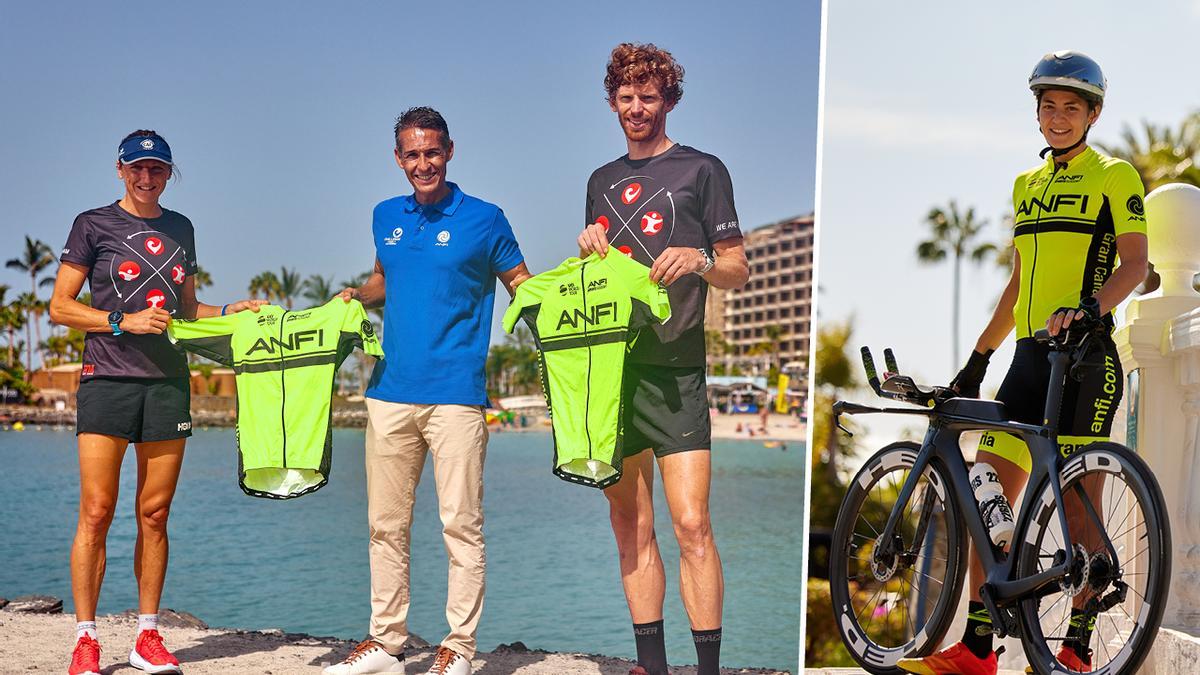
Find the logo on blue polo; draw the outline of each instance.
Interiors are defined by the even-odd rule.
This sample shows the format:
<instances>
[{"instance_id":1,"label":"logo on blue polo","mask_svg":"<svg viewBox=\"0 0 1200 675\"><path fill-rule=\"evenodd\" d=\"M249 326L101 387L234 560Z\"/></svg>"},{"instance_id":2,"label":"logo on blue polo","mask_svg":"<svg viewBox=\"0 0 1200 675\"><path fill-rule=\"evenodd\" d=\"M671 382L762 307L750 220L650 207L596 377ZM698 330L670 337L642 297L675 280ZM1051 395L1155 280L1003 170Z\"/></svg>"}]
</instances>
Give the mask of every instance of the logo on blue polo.
<instances>
[{"instance_id":1,"label":"logo on blue polo","mask_svg":"<svg viewBox=\"0 0 1200 675\"><path fill-rule=\"evenodd\" d=\"M403 234L403 229L400 227L396 227L392 232L391 237L385 237L384 239L385 245L395 245L401 238Z\"/></svg>"},{"instance_id":2,"label":"logo on blue polo","mask_svg":"<svg viewBox=\"0 0 1200 675\"><path fill-rule=\"evenodd\" d=\"M438 246L447 246L451 236L448 230L442 230L437 236Z\"/></svg>"}]
</instances>

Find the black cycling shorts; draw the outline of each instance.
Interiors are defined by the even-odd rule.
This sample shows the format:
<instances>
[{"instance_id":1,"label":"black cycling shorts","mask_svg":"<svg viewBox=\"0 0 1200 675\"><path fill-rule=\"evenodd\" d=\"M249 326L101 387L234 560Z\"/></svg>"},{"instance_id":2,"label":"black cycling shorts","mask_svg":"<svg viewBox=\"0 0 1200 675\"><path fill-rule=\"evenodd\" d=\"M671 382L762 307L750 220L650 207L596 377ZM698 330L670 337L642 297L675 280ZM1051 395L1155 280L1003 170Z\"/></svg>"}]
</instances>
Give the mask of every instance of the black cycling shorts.
<instances>
[{"instance_id":1,"label":"black cycling shorts","mask_svg":"<svg viewBox=\"0 0 1200 675\"><path fill-rule=\"evenodd\" d=\"M672 367L631 363L626 363L623 386L623 457L630 457L651 448L657 457L678 452L711 448L711 429L704 367Z\"/></svg>"},{"instance_id":2,"label":"black cycling shorts","mask_svg":"<svg viewBox=\"0 0 1200 675\"><path fill-rule=\"evenodd\" d=\"M150 379L140 378L97 378L83 379L77 393L77 433L92 433L123 438L135 443L177 439L191 436L190 395L190 382L185 378Z\"/></svg>"},{"instance_id":3,"label":"black cycling shorts","mask_svg":"<svg viewBox=\"0 0 1200 675\"><path fill-rule=\"evenodd\" d=\"M1122 398L1124 379L1120 361L1110 336L1105 336L1101 342L1103 349L1088 357L1099 366L1086 369L1083 381L1077 381L1068 375L1065 383L1059 421L1059 448L1064 457L1090 443L1109 439L1114 413ZM1018 340L1013 360L995 399L1004 403L1010 418L1014 421L1037 425L1042 425L1050 374L1049 347L1029 338ZM1005 458L1029 471L1031 462L1026 446L1018 437L1008 433L986 432L981 440L979 448Z\"/></svg>"}]
</instances>

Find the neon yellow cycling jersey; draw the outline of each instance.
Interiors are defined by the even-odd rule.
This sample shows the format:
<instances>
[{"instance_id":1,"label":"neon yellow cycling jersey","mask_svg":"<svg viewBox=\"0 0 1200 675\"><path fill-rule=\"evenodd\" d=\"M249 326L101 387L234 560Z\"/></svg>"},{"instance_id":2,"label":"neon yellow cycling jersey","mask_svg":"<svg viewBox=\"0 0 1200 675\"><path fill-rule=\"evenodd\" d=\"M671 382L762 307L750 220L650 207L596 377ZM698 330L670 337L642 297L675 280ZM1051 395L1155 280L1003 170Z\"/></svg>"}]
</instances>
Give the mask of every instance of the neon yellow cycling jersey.
<instances>
[{"instance_id":1,"label":"neon yellow cycling jersey","mask_svg":"<svg viewBox=\"0 0 1200 675\"><path fill-rule=\"evenodd\" d=\"M239 485L248 496L285 499L311 493L327 483L331 464L332 434L331 401L336 370L356 346L372 356L383 357L383 352L370 320L360 302L335 298L321 307L295 311L272 305L263 306L258 313L250 311L192 321L173 320L168 332L170 339L182 348L234 368L237 392L237 438L239 454Z\"/></svg>"},{"instance_id":2,"label":"neon yellow cycling jersey","mask_svg":"<svg viewBox=\"0 0 1200 675\"><path fill-rule=\"evenodd\" d=\"M1076 307L1081 299L1093 295L1106 282L1117 264L1116 238L1125 233L1146 233L1143 205L1144 189L1137 171L1128 162L1106 156L1089 147L1064 165L1050 157L1047 162L1018 176L1012 193L1015 216L1014 243L1020 257L1020 287L1013 313L1018 339L1027 338L1044 326L1048 317L1060 307Z\"/></svg>"},{"instance_id":3,"label":"neon yellow cycling jersey","mask_svg":"<svg viewBox=\"0 0 1200 675\"><path fill-rule=\"evenodd\" d=\"M524 281L504 316L503 328L510 333L519 319L524 319L538 343L542 385L551 414L555 453L553 473L566 480L598 488L606 487L620 480L622 457L622 385L627 347L642 327L665 322L672 315L666 291L650 279L648 268L613 249L602 259L595 253L584 259L570 258L556 268Z\"/></svg>"}]
</instances>

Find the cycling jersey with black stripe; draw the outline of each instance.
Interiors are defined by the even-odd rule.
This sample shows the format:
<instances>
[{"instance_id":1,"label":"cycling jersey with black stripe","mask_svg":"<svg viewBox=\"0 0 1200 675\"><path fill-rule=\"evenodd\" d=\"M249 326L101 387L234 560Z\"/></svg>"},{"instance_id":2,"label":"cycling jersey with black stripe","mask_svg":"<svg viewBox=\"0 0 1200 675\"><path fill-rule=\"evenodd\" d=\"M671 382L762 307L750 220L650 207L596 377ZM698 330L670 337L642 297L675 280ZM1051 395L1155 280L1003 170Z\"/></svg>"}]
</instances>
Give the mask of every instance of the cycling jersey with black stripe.
<instances>
[{"instance_id":1,"label":"cycling jersey with black stripe","mask_svg":"<svg viewBox=\"0 0 1200 675\"><path fill-rule=\"evenodd\" d=\"M320 307L295 311L272 305L263 306L258 313L250 311L192 321L173 320L168 335L177 346L233 368L236 377L240 487L251 496L284 499L313 492L327 483L330 467L332 440L331 401L336 370L356 346L372 356L383 357L380 343L361 303L336 298Z\"/></svg>"},{"instance_id":2,"label":"cycling jersey with black stripe","mask_svg":"<svg viewBox=\"0 0 1200 675\"><path fill-rule=\"evenodd\" d=\"M1116 238L1127 233L1146 233L1143 205L1144 189L1137 171L1127 162L1103 155L1090 147L1065 164L1050 159L1045 163L1018 176L1013 189L1014 223L1014 244L1020 256L1020 285L1014 315L1018 339L1026 338L1045 326L1046 319L1059 307L1076 307L1081 299L1093 295L1108 279L1117 263ZM1106 318L1111 327L1112 318L1109 314Z\"/></svg>"},{"instance_id":3,"label":"cycling jersey with black stripe","mask_svg":"<svg viewBox=\"0 0 1200 675\"><path fill-rule=\"evenodd\" d=\"M566 480L603 489L620 479L623 453L622 394L627 346L638 339L640 328L659 325L671 318L671 308L666 291L650 279L648 268L611 248L607 257L570 258L556 268L522 282L502 321L505 331L512 332L518 320L525 320L538 344L542 385L551 414L555 452L553 473Z\"/></svg>"}]
</instances>

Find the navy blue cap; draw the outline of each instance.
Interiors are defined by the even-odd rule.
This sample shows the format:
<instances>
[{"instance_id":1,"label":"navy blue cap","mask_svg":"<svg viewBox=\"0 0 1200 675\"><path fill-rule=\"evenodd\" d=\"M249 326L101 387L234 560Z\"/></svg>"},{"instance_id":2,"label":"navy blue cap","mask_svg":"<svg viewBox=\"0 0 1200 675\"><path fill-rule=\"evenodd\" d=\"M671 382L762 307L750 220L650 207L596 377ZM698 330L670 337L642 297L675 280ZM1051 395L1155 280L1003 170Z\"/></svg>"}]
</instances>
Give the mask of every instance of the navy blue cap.
<instances>
[{"instance_id":1,"label":"navy blue cap","mask_svg":"<svg viewBox=\"0 0 1200 675\"><path fill-rule=\"evenodd\" d=\"M129 164L146 159L154 159L165 163L169 165L173 165L171 150L166 141L158 135L132 137L125 141L119 146L118 159L122 164Z\"/></svg>"}]
</instances>

